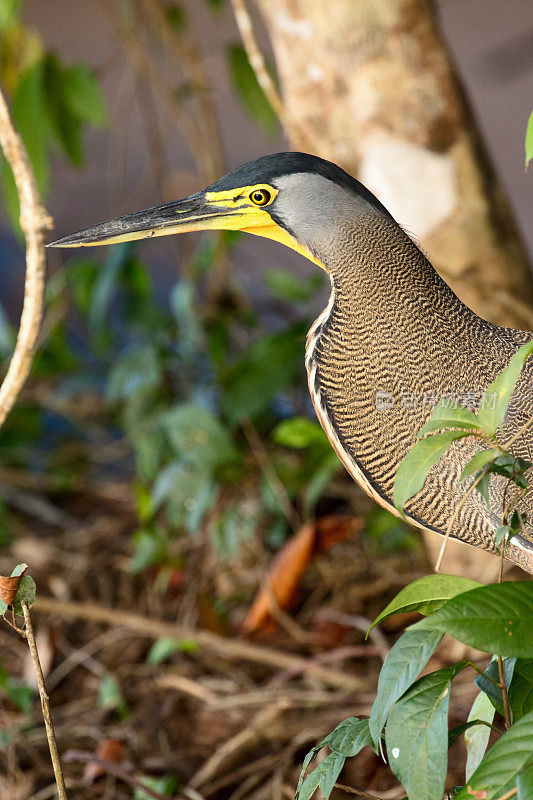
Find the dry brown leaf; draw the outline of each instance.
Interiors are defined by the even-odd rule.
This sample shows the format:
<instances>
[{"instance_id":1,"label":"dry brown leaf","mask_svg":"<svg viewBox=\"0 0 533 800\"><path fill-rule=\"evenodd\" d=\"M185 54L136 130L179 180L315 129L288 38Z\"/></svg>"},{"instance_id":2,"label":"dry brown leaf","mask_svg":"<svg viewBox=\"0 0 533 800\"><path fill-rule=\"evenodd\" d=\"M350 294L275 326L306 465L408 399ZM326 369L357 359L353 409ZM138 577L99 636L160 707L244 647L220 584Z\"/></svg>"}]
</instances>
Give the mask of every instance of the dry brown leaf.
<instances>
[{"instance_id":1,"label":"dry brown leaf","mask_svg":"<svg viewBox=\"0 0 533 800\"><path fill-rule=\"evenodd\" d=\"M116 739L106 739L99 744L94 755L102 761L116 765L123 766L126 759L126 747L123 741ZM104 766L99 763L93 762L88 762L85 767L83 775L83 782L87 785L93 784L96 779L106 773Z\"/></svg>"},{"instance_id":2,"label":"dry brown leaf","mask_svg":"<svg viewBox=\"0 0 533 800\"><path fill-rule=\"evenodd\" d=\"M0 598L9 606L13 604L24 573L27 571L27 565L24 565L24 569L16 576L0 576Z\"/></svg>"},{"instance_id":3,"label":"dry brown leaf","mask_svg":"<svg viewBox=\"0 0 533 800\"><path fill-rule=\"evenodd\" d=\"M316 525L317 531L316 535L315 548L317 552L325 552L337 544L347 539L352 537L362 529L364 524L364 520L357 517L331 515L322 517L316 520Z\"/></svg>"},{"instance_id":4,"label":"dry brown leaf","mask_svg":"<svg viewBox=\"0 0 533 800\"><path fill-rule=\"evenodd\" d=\"M272 610L277 606L282 609L287 608L302 575L310 562L314 549L317 528L316 524L310 522L302 526L298 533L289 540L274 558L262 586L257 595L242 624L241 629L243 633L250 634L264 628L266 623L272 619Z\"/></svg>"}]
</instances>

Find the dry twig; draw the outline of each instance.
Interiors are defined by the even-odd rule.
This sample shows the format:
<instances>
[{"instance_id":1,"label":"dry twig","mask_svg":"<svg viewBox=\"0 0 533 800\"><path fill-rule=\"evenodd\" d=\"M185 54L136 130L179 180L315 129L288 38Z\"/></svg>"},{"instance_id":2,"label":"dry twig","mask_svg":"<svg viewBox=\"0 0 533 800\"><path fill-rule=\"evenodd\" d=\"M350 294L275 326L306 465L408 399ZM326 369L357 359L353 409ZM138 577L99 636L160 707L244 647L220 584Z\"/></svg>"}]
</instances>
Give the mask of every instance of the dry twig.
<instances>
[{"instance_id":1,"label":"dry twig","mask_svg":"<svg viewBox=\"0 0 533 800\"><path fill-rule=\"evenodd\" d=\"M119 610L85 603L63 602L49 598L38 597L33 608L37 613L48 613L110 625L126 627L150 638L159 638L164 636L193 639L203 648L224 658L244 660L298 673L303 672L327 685L351 691L359 690L365 686L364 679L321 666L313 659L306 659L267 647L254 645L240 640L223 637L206 630L192 630L174 623L166 622Z\"/></svg>"},{"instance_id":2,"label":"dry twig","mask_svg":"<svg viewBox=\"0 0 533 800\"><path fill-rule=\"evenodd\" d=\"M48 695L46 691L43 674L37 648L30 614L26 602L22 602L22 606L25 620L25 628L24 635L28 642L38 686L42 710L54 773L57 786L59 800L67 800L66 788L60 762L52 719Z\"/></svg>"}]
</instances>

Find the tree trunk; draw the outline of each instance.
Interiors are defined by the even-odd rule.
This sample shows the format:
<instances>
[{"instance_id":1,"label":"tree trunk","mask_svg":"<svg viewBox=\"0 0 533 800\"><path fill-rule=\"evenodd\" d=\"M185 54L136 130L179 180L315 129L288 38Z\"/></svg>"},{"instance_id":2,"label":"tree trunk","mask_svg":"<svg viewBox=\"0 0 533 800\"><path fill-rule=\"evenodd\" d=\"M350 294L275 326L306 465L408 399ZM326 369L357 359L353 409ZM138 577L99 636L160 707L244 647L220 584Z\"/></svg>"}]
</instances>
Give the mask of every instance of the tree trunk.
<instances>
[{"instance_id":1,"label":"tree trunk","mask_svg":"<svg viewBox=\"0 0 533 800\"><path fill-rule=\"evenodd\" d=\"M312 151L340 165L367 185L422 246L433 264L466 304L492 322L523 328L533 327L533 314L526 305L531 296L532 278L505 200L484 153L457 78L439 34L429 0L256 0L270 33L285 104ZM479 567L494 559L462 545L453 546L464 565L472 560ZM440 545L440 538L427 537L431 551Z\"/></svg>"},{"instance_id":2,"label":"tree trunk","mask_svg":"<svg viewBox=\"0 0 533 800\"><path fill-rule=\"evenodd\" d=\"M456 76L440 38L429 2L420 0L257 0L270 33L285 103L315 153L344 167L369 187L424 248L433 264L459 295L475 312L497 323L526 328L533 326L533 315L523 302L531 298L532 282L525 257L502 192L485 157Z\"/></svg>"}]
</instances>

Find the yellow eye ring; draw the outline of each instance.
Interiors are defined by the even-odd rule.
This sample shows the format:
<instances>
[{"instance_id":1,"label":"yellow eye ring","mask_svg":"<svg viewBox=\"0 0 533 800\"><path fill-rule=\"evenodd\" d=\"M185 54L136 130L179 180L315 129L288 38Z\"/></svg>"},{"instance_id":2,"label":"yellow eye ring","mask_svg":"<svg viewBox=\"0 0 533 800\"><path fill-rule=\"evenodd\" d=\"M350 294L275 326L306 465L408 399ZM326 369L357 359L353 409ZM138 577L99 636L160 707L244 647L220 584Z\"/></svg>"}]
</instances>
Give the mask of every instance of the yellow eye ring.
<instances>
[{"instance_id":1,"label":"yellow eye ring","mask_svg":"<svg viewBox=\"0 0 533 800\"><path fill-rule=\"evenodd\" d=\"M273 197L272 193L265 188L258 188L260 189L255 189L250 192L249 197L252 203L258 206L263 206L267 205L272 201Z\"/></svg>"}]
</instances>

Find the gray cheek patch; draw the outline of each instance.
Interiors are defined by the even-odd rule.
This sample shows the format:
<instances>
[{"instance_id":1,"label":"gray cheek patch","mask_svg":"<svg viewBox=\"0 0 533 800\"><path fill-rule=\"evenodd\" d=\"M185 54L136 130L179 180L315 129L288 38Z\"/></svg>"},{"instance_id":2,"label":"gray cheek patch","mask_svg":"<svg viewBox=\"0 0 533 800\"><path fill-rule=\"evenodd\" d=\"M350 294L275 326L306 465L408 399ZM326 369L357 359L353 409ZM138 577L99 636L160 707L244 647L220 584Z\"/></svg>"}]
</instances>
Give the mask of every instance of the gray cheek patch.
<instances>
[{"instance_id":1,"label":"gray cheek patch","mask_svg":"<svg viewBox=\"0 0 533 800\"><path fill-rule=\"evenodd\" d=\"M345 228L347 223L352 227L356 227L358 218L380 213L366 200L322 176L309 173L295 173L277 178L275 184L279 192L272 209L301 244L305 245L319 257L325 254L338 239L340 231Z\"/></svg>"}]
</instances>

